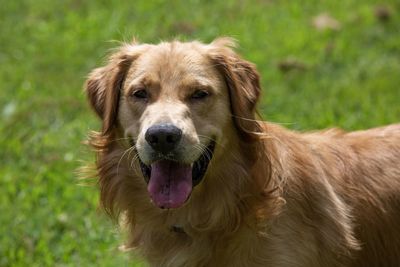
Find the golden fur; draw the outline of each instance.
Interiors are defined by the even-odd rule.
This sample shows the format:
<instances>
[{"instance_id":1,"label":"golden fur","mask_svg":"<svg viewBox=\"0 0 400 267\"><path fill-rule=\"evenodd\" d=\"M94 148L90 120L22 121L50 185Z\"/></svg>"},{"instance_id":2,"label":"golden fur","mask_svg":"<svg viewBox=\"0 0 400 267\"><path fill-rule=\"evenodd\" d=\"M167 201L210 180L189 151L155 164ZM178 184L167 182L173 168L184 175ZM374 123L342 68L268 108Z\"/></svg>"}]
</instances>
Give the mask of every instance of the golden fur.
<instances>
[{"instance_id":1,"label":"golden fur","mask_svg":"<svg viewBox=\"0 0 400 267\"><path fill-rule=\"evenodd\" d=\"M102 132L92 132L90 143L95 149L97 156L96 166L101 194L101 205L111 216L122 219L128 233L127 248L136 248L152 266L364 266L400 266L400 124L363 131L347 133L336 129L307 133L290 131L272 123L256 121L255 106L260 94L259 77L254 65L240 58L233 50L234 43L230 39L220 38L208 45L197 42L182 43L178 41L153 45L132 43L124 45L111 55L106 66L94 70L88 78L86 89L91 105L102 120ZM166 116L184 127L189 149L191 143L204 144L211 133L216 136L217 144L214 155L203 181L193 189L192 195L185 205L177 209L162 210L151 203L137 160L143 151L136 152L126 139L132 138L140 145L143 129L155 121L163 120ZM182 96L192 90L192 79L208 84L214 92L206 104L191 104ZM147 105L130 102L128 94L140 77L156 98ZM197 153L187 150L188 157L195 157Z\"/></svg>"}]
</instances>

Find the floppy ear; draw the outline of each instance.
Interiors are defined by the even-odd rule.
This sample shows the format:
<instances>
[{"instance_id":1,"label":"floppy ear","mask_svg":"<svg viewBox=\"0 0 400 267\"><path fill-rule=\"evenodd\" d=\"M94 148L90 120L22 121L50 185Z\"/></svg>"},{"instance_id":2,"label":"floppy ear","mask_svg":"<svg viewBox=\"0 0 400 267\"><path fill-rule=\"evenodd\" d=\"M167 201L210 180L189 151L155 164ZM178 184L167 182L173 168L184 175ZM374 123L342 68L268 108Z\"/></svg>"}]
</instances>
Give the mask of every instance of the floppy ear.
<instances>
[{"instance_id":1,"label":"floppy ear","mask_svg":"<svg viewBox=\"0 0 400 267\"><path fill-rule=\"evenodd\" d=\"M124 45L109 57L108 62L105 66L94 69L90 74L85 84L85 88L89 102L94 110L103 122L102 130L103 134L108 134L115 127L118 110L118 104L121 90L127 73L132 63L140 54L140 46L133 43Z\"/></svg>"},{"instance_id":2,"label":"floppy ear","mask_svg":"<svg viewBox=\"0 0 400 267\"><path fill-rule=\"evenodd\" d=\"M256 105L260 95L261 89L259 79L259 75L254 64L244 60L235 53L232 48L235 47L235 42L229 38L219 38L212 42L210 46L211 48L209 54L213 63L222 75L228 88L231 106L231 110L234 123L240 136L246 141L250 141L256 138L257 133L261 132L260 124L255 121Z\"/></svg>"}]
</instances>

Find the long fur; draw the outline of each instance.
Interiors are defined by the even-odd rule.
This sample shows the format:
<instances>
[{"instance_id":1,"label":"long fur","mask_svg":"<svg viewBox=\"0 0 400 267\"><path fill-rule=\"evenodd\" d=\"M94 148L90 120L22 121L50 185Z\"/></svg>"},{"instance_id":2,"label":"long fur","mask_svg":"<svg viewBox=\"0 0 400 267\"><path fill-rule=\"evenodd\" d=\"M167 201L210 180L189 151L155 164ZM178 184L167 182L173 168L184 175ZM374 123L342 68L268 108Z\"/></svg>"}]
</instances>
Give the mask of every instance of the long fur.
<instances>
[{"instance_id":1,"label":"long fur","mask_svg":"<svg viewBox=\"0 0 400 267\"><path fill-rule=\"evenodd\" d=\"M256 121L255 107L260 91L258 75L253 64L243 60L234 53L229 40L216 40L210 52L210 58L224 79L229 89L233 121L236 130L228 135L230 145L225 148L223 160L211 162L203 182L196 187L189 202L179 209L166 211L156 208L150 201L138 164L135 152L128 149L117 124L109 116L117 116L116 109L98 104L99 99L92 89L102 83L117 83L119 87L130 65L136 52L130 52L130 56L113 56L111 61L119 60L112 68L113 72L99 74L100 69L94 71L87 84L89 99L96 112L104 122L102 132L92 133L90 143L97 155L96 168L99 179L101 206L112 216L124 222L127 232L126 248L137 248L152 266L361 266L400 266L400 124L368 130L348 133L336 129L307 133L294 132L271 123ZM180 223L185 226L183 231L174 231L172 227Z\"/></svg>"}]
</instances>

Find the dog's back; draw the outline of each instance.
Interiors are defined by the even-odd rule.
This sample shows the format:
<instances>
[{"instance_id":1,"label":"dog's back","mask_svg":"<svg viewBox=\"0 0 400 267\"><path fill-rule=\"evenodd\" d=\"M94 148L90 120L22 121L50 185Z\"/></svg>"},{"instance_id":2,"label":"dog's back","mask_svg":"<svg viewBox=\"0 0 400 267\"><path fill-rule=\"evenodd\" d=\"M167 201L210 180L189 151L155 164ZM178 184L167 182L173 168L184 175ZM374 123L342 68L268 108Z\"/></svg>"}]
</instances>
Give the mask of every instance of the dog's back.
<instances>
[{"instance_id":1,"label":"dog's back","mask_svg":"<svg viewBox=\"0 0 400 267\"><path fill-rule=\"evenodd\" d=\"M347 199L351 204L353 213L355 214L355 228L356 238L360 241L361 249L358 253L356 266L400 266L400 124L369 130L350 133L345 136L346 140L354 150L355 157L359 158L357 166L357 171L352 177L353 181L352 186L353 188L347 192Z\"/></svg>"},{"instance_id":2,"label":"dog's back","mask_svg":"<svg viewBox=\"0 0 400 267\"><path fill-rule=\"evenodd\" d=\"M339 130L333 130L303 135L320 161L320 165L334 191L346 205L356 241L359 247L353 250L351 258L355 259L353 266L399 266L400 262L400 124L366 130L346 133Z\"/></svg>"}]
</instances>

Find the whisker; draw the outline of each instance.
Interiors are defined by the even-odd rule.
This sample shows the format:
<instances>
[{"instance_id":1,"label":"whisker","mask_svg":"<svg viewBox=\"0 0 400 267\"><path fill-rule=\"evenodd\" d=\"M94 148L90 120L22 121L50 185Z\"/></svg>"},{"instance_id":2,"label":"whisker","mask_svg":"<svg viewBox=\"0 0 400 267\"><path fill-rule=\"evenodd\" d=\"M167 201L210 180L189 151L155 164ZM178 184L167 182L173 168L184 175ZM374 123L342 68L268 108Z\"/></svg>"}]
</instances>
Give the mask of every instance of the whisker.
<instances>
[{"instance_id":1,"label":"whisker","mask_svg":"<svg viewBox=\"0 0 400 267\"><path fill-rule=\"evenodd\" d=\"M135 171L139 171L137 169L137 165L134 165L134 164L139 157L138 153L135 153L135 154L131 161L130 168ZM136 168L133 168L134 167Z\"/></svg>"},{"instance_id":2,"label":"whisker","mask_svg":"<svg viewBox=\"0 0 400 267\"><path fill-rule=\"evenodd\" d=\"M136 147L133 146L125 150L121 157L120 158L117 165L117 177L119 174L119 167L121 162L123 158L126 154L127 153Z\"/></svg>"},{"instance_id":3,"label":"whisker","mask_svg":"<svg viewBox=\"0 0 400 267\"><path fill-rule=\"evenodd\" d=\"M136 150L132 149L129 153L128 155L128 159L131 158L131 153ZM133 157L133 159L134 159L137 152L136 151ZM132 164L131 162L130 167L131 169ZM131 161L132 163L132 160Z\"/></svg>"},{"instance_id":4,"label":"whisker","mask_svg":"<svg viewBox=\"0 0 400 267\"><path fill-rule=\"evenodd\" d=\"M232 114L231 113L231 117L237 118L242 120L249 121L257 122L261 123L265 123L266 121L264 120L259 120L246 118ZM272 121L268 120L268 122L275 123L273 124L286 125L294 125L297 123L293 122L280 122Z\"/></svg>"},{"instance_id":5,"label":"whisker","mask_svg":"<svg viewBox=\"0 0 400 267\"><path fill-rule=\"evenodd\" d=\"M138 173L139 173L142 171L139 169L137 164L133 164L137 161L136 160L132 160L130 168L133 172Z\"/></svg>"},{"instance_id":6,"label":"whisker","mask_svg":"<svg viewBox=\"0 0 400 267\"><path fill-rule=\"evenodd\" d=\"M131 149L128 155L128 159L129 159L132 152L133 151L135 151L135 149ZM133 147L133 146L132 145L132 147Z\"/></svg>"},{"instance_id":7,"label":"whisker","mask_svg":"<svg viewBox=\"0 0 400 267\"><path fill-rule=\"evenodd\" d=\"M200 143L198 144L196 144L198 145L194 147L196 147L200 150L203 155L204 153L207 158L209 162L210 160L211 162L211 157L212 151L206 146Z\"/></svg>"},{"instance_id":8,"label":"whisker","mask_svg":"<svg viewBox=\"0 0 400 267\"><path fill-rule=\"evenodd\" d=\"M223 147L223 145L218 142L214 139L210 137L203 135L198 134L198 136L203 138L208 139L214 142L215 142L215 144L220 146Z\"/></svg>"}]
</instances>

